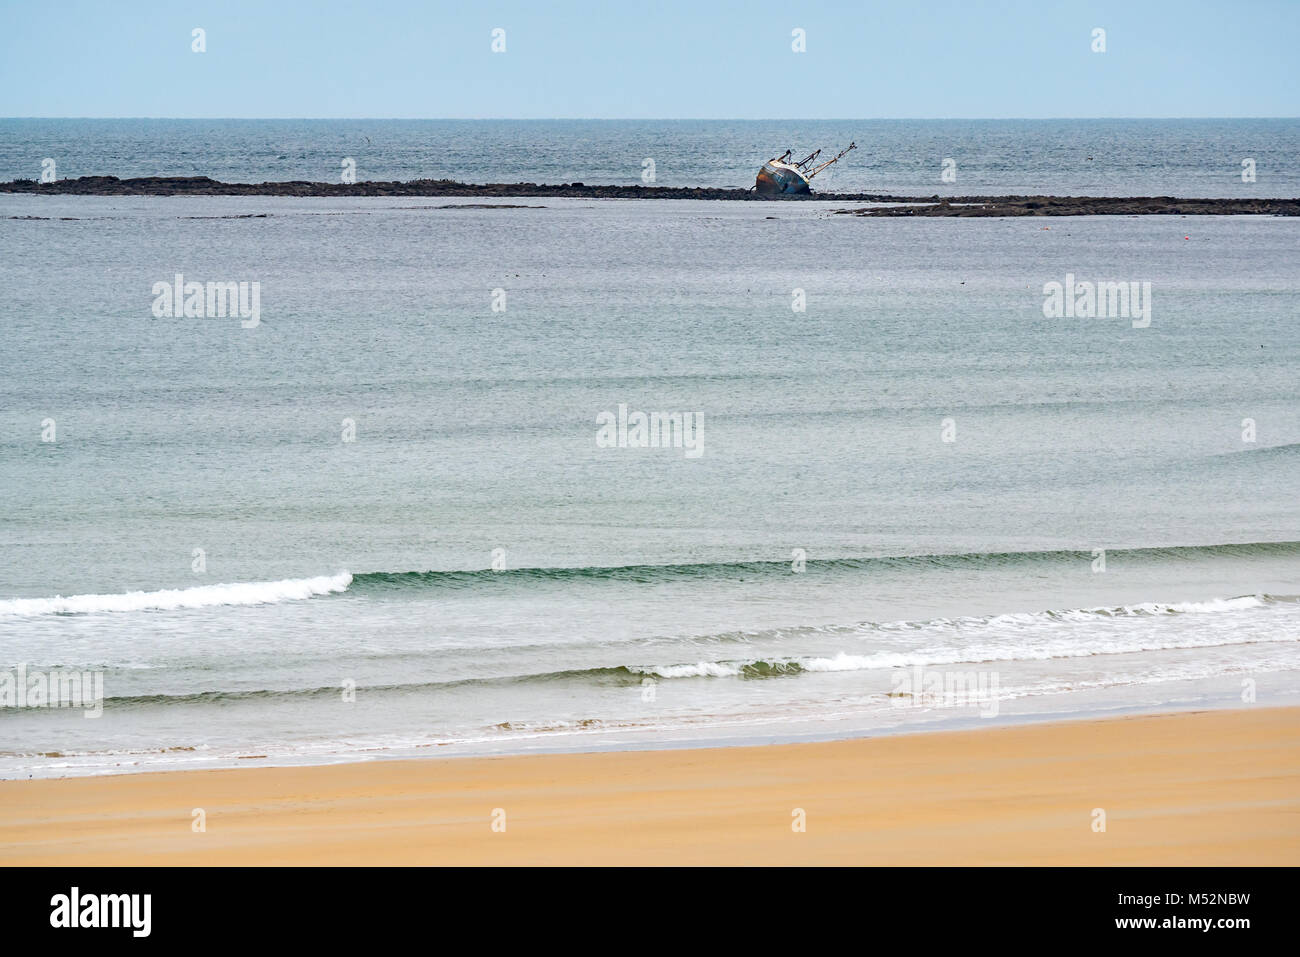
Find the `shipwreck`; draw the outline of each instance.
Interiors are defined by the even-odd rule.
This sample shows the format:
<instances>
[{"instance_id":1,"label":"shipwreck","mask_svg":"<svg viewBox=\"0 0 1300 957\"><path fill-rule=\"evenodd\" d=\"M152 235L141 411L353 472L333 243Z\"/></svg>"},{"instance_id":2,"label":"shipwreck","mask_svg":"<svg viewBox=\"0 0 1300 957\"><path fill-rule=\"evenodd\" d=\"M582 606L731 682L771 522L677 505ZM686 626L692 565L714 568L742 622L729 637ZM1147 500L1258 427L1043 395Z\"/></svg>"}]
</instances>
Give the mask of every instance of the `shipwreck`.
<instances>
[{"instance_id":1,"label":"shipwreck","mask_svg":"<svg viewBox=\"0 0 1300 957\"><path fill-rule=\"evenodd\" d=\"M791 161L793 150L789 150L763 164L756 178L755 188L758 193L769 195L797 195L811 193L810 180L819 173L840 160L850 151L857 147L854 141L833 158L814 166L822 151L818 149L800 161Z\"/></svg>"}]
</instances>

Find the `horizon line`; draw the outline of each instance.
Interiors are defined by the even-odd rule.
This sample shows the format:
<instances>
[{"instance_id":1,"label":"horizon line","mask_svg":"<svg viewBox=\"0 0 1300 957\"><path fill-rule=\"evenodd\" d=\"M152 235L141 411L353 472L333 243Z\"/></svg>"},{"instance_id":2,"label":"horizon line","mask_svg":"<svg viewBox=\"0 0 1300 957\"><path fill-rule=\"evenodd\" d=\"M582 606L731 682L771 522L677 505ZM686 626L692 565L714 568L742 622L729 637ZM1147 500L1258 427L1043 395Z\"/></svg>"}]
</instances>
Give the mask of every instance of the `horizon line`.
<instances>
[{"instance_id":1,"label":"horizon line","mask_svg":"<svg viewBox=\"0 0 1300 957\"><path fill-rule=\"evenodd\" d=\"M848 117L561 117L453 117L380 116L368 117L287 116L3 116L0 121L27 120L155 120L178 121L323 121L346 122L930 122L963 121L1019 121L1142 120L1146 121L1191 120L1300 120L1300 116L1196 116L1188 115L1166 116L1134 116L1014 116Z\"/></svg>"}]
</instances>

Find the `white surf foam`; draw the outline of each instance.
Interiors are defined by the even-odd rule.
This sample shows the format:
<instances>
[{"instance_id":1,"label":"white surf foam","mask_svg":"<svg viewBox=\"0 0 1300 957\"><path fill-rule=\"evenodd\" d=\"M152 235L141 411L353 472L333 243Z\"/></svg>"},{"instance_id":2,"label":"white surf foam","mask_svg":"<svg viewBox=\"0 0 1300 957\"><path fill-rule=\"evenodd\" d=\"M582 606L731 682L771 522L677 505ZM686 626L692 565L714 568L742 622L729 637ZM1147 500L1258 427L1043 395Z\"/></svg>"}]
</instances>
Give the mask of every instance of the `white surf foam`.
<instances>
[{"instance_id":1,"label":"white surf foam","mask_svg":"<svg viewBox=\"0 0 1300 957\"><path fill-rule=\"evenodd\" d=\"M630 671L662 678L730 677L788 672L834 672L1007 661L1031 661L1218 647L1263 642L1298 643L1300 635L1258 616L1232 616L1219 613L1274 607L1289 620L1300 617L1300 607L1294 603L1278 604L1256 595L1200 602L1150 603L1114 607L905 622L863 626L857 637L870 640L878 633L904 632L913 648L856 653L842 651L825 656L792 656L768 655L761 658L630 667ZM1216 617L1202 622L1186 616L1205 613Z\"/></svg>"},{"instance_id":2,"label":"white surf foam","mask_svg":"<svg viewBox=\"0 0 1300 957\"><path fill-rule=\"evenodd\" d=\"M127 612L147 610L174 610L226 605L253 605L306 599L321 595L346 591L353 578L347 571L335 575L265 582L229 583L148 592L140 591L118 594L91 594L62 597L0 600L0 616L35 616L53 614L87 614L103 612Z\"/></svg>"},{"instance_id":3,"label":"white surf foam","mask_svg":"<svg viewBox=\"0 0 1300 957\"><path fill-rule=\"evenodd\" d=\"M731 677L741 675L745 663L701 661L693 664L668 665L645 668L634 668L630 670L667 679L693 677Z\"/></svg>"}]
</instances>

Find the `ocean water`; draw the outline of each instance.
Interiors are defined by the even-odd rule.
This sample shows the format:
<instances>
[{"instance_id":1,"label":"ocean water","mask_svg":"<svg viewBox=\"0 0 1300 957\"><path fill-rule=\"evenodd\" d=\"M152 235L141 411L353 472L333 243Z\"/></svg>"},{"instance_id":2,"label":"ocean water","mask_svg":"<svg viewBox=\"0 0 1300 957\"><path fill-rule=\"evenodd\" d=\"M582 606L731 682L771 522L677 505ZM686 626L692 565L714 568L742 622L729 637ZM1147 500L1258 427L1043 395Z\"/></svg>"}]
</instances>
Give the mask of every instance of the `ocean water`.
<instances>
[{"instance_id":1,"label":"ocean water","mask_svg":"<svg viewBox=\"0 0 1300 957\"><path fill-rule=\"evenodd\" d=\"M206 176L229 182L307 180L339 183L343 158L355 159L357 180L455 179L463 182L641 184L647 158L653 161L654 185L749 188L761 162L790 148L803 155L822 147L827 159L854 140L859 148L813 180L820 191L925 195L1028 194L1211 197L1300 197L1300 119L1117 120L553 121L357 120L184 120L0 119L0 180L40 178L43 159L54 159L57 176ZM955 161L955 182L943 181L944 159ZM1243 160L1254 160L1254 180L1243 183Z\"/></svg>"},{"instance_id":2,"label":"ocean water","mask_svg":"<svg viewBox=\"0 0 1300 957\"><path fill-rule=\"evenodd\" d=\"M7 332L0 353L0 678L66 667L100 674L104 710L0 707L0 776L15 777L377 758L820 738L1150 710L1295 703L1300 687L1300 362L1296 222L1269 217L874 220L834 215L837 204L534 200L470 209L454 201L0 196L0 257ZM185 280L260 282L260 324L246 329L237 318L154 318L154 284ZM1044 285L1066 278L1151 283L1151 319L1044 317ZM620 409L692 415L694 448L602 447L597 420ZM552 179L522 165L492 179Z\"/></svg>"}]
</instances>

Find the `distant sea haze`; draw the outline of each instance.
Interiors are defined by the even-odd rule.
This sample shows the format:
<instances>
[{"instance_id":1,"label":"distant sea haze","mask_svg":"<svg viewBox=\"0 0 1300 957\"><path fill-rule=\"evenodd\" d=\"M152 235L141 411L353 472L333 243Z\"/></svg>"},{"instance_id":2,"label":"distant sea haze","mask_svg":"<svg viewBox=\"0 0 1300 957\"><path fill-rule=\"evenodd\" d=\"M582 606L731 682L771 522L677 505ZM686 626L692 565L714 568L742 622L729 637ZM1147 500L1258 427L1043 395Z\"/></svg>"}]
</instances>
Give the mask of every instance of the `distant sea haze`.
<instances>
[{"instance_id":1,"label":"distant sea haze","mask_svg":"<svg viewBox=\"0 0 1300 957\"><path fill-rule=\"evenodd\" d=\"M859 148L813 181L822 190L918 195L1024 194L1211 197L1300 197L1300 119L1110 120L881 120L791 121L555 120L288 120L0 119L0 180L38 179L52 159L56 176L207 176L226 182L383 180L448 179L474 183L530 182L719 187L749 187L761 162L790 148L802 155L823 147L828 157L853 140Z\"/></svg>"}]
</instances>

